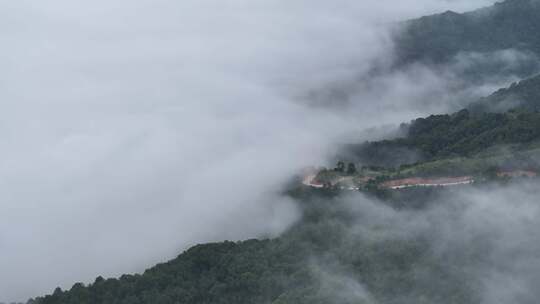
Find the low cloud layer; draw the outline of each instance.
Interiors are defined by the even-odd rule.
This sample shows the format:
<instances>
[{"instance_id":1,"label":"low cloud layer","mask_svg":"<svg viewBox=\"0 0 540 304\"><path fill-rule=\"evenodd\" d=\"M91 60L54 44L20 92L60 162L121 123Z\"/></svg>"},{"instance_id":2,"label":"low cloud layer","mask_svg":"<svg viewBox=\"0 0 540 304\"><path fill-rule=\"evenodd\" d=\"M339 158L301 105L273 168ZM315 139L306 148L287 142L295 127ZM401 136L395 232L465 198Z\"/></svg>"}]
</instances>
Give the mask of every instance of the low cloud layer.
<instances>
[{"instance_id":1,"label":"low cloud layer","mask_svg":"<svg viewBox=\"0 0 540 304\"><path fill-rule=\"evenodd\" d=\"M320 255L314 255L310 260L312 272L320 281L319 295L331 303L418 303L424 301L428 303L515 303L522 304L535 303L540 295L537 286L540 279L540 258L539 249L540 207L537 202L538 181L493 187L459 187L449 190L426 208L419 210L405 209L397 210L362 195L349 195L327 207L328 217L311 224L311 233L317 231L329 236L326 246L330 248Z\"/></svg>"},{"instance_id":2,"label":"low cloud layer","mask_svg":"<svg viewBox=\"0 0 540 304\"><path fill-rule=\"evenodd\" d=\"M414 103L432 83L411 83L409 74L391 75L380 80L389 89L383 94L355 93L353 110L330 110L306 102L306 96L341 83L352 83L376 61L392 59L391 44L382 24L446 9L465 10L486 5L494 1L357 1L188 1L46 1L0 1L0 98L3 106L0 115L0 251L0 300L20 300L50 291L57 286L70 287L75 281L90 281L98 275L111 276L137 271L174 256L183 249L198 242L277 235L295 220L298 214L293 203L277 195L282 184L302 166L321 163L335 144L366 127L404 121L428 111ZM323 93L325 103L335 98L330 94ZM440 82L426 71L429 81Z\"/></svg>"},{"instance_id":3,"label":"low cloud layer","mask_svg":"<svg viewBox=\"0 0 540 304\"><path fill-rule=\"evenodd\" d=\"M398 298L400 303L410 303L442 297L440 303L451 303L454 296L460 298L460 303L534 303L540 295L536 287L540 276L538 246L540 239L540 211L536 195L539 183L524 183L497 187L477 188L466 187L450 191L435 204L431 204L428 210L395 210L361 196L347 197L347 212L357 219L346 228L345 238L333 252L354 252L352 248L362 247L366 253L377 252L377 248L389 246L387 258L392 258L392 246L399 248L399 252L406 261L415 255L420 257L417 262L402 269L394 269L395 261L390 262L388 272L396 271L403 281L411 284L411 288L388 296ZM336 271L330 282L336 281L335 275L342 276L342 282L351 282L362 287L365 303L378 303L364 284L372 283L364 281L361 273L355 277ZM372 267L384 267L384 258L374 258ZM385 286L389 290L399 290L398 286ZM327 273L320 280L326 280ZM346 303L340 300L335 303Z\"/></svg>"}]
</instances>

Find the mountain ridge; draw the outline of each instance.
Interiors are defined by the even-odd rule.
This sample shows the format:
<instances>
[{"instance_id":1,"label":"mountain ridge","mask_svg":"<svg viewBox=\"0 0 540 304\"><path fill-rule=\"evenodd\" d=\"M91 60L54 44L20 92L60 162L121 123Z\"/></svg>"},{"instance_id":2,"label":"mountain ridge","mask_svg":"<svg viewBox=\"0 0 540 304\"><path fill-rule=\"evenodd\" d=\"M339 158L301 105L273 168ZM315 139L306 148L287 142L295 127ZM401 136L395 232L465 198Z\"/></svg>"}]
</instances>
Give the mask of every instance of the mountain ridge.
<instances>
[{"instance_id":1,"label":"mountain ridge","mask_svg":"<svg viewBox=\"0 0 540 304\"><path fill-rule=\"evenodd\" d=\"M534 0L506 0L492 6L465 13L457 13L451 11L410 20L403 23L404 29L399 31L395 34L397 61L397 65L405 65L419 62L432 65L448 63L459 54L468 52L483 53L512 49L531 56L531 60L536 62L540 52L540 37L536 34L540 32L540 1ZM517 72L522 75L527 75L539 69L537 65L533 68L521 67Z\"/></svg>"}]
</instances>

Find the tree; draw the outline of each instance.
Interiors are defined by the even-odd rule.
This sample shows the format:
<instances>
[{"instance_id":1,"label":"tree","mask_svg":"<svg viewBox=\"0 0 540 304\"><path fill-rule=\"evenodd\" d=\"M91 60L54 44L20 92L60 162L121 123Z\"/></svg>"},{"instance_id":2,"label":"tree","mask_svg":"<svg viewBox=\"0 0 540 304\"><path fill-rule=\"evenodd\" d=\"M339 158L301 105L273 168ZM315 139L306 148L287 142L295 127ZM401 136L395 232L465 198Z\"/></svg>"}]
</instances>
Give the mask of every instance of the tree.
<instances>
[{"instance_id":1,"label":"tree","mask_svg":"<svg viewBox=\"0 0 540 304\"><path fill-rule=\"evenodd\" d=\"M345 170L345 163L343 161L339 161L336 166L335 171L340 172L344 172Z\"/></svg>"},{"instance_id":2,"label":"tree","mask_svg":"<svg viewBox=\"0 0 540 304\"><path fill-rule=\"evenodd\" d=\"M349 163L348 166L347 170L347 174L352 175L357 173L357 171L356 167L354 163Z\"/></svg>"}]
</instances>

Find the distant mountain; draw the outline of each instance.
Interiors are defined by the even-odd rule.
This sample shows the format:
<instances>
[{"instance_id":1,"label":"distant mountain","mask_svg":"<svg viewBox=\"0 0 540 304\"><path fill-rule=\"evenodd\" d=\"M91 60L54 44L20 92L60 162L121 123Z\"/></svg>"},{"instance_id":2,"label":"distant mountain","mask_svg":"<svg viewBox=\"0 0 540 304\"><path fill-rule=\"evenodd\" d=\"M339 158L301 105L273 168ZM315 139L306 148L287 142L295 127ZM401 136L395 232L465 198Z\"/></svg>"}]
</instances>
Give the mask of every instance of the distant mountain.
<instances>
[{"instance_id":1,"label":"distant mountain","mask_svg":"<svg viewBox=\"0 0 540 304\"><path fill-rule=\"evenodd\" d=\"M466 52L483 53L512 49L534 56L540 55L540 0L508 0L489 7L466 13L461 14L451 11L408 21L404 23L404 27L396 36L396 49L399 65L421 62L428 64L440 64L447 63L454 59L456 55ZM525 65L519 68L524 74L529 73L538 68Z\"/></svg>"},{"instance_id":2,"label":"distant mountain","mask_svg":"<svg viewBox=\"0 0 540 304\"><path fill-rule=\"evenodd\" d=\"M476 113L481 112L504 112L514 108L519 108L530 111L540 111L540 75L524 80L518 83L514 83L510 87L501 89L489 96L481 99L469 106L469 109Z\"/></svg>"}]
</instances>

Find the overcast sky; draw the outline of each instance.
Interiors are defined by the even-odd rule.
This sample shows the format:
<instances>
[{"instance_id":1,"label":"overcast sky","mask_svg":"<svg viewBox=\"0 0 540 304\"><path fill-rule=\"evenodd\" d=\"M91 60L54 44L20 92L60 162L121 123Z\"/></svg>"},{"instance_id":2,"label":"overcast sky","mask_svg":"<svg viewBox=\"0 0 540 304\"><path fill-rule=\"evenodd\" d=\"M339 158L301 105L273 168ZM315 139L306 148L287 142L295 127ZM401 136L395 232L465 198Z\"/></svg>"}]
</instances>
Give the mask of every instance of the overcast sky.
<instances>
[{"instance_id":1,"label":"overcast sky","mask_svg":"<svg viewBox=\"0 0 540 304\"><path fill-rule=\"evenodd\" d=\"M487 5L495 1L447 0L331 0L256 1L238 0L149 0L85 1L63 0L0 0L0 205L0 301L21 300L51 291L56 285L68 288L76 281L91 282L97 275L110 276L140 271L156 263L172 258L189 246L202 242L277 235L298 217L294 204L276 194L285 181L304 166L324 163L331 146L363 128L408 120L429 111L412 105L419 95L444 92L442 81L424 70L425 84L408 80L406 73L385 78L385 96L357 95L352 113L313 106L305 97L365 73L374 60L391 60L391 44L381 26L390 22L448 9L462 11Z\"/></svg>"}]
</instances>

